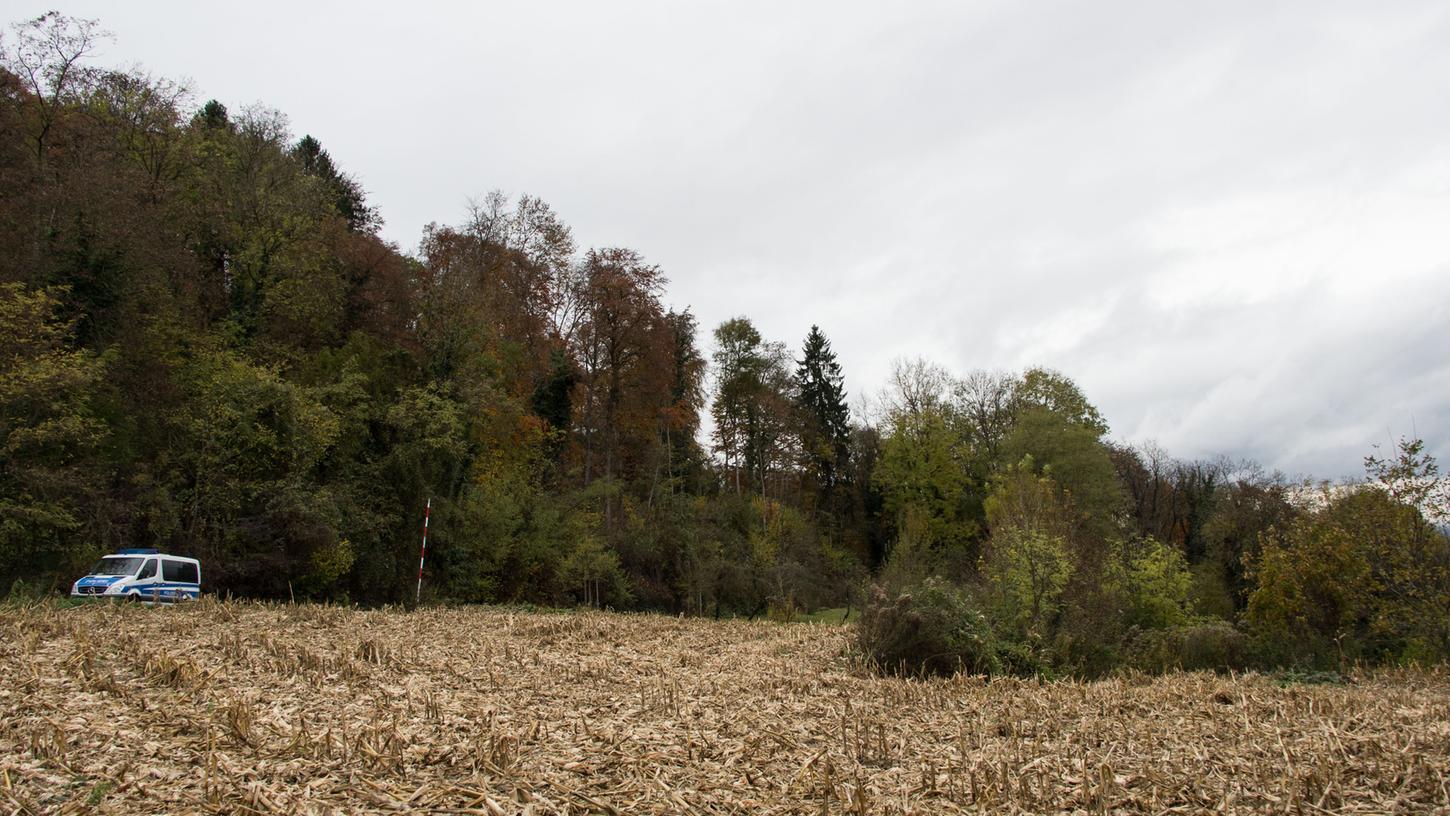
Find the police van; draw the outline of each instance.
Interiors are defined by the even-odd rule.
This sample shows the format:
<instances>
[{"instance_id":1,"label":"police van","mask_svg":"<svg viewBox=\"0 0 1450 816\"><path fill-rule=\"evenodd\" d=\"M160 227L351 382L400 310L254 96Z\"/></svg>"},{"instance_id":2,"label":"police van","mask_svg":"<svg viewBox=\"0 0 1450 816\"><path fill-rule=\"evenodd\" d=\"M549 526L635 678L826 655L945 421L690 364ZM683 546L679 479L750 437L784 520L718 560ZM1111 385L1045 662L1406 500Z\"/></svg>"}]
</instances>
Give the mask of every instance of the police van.
<instances>
[{"instance_id":1,"label":"police van","mask_svg":"<svg viewBox=\"0 0 1450 816\"><path fill-rule=\"evenodd\" d=\"M93 566L88 574L75 582L70 593L72 597L102 597L154 602L170 602L197 598L200 594L200 565L198 560L164 554L155 549L123 549L117 553L104 556Z\"/></svg>"}]
</instances>

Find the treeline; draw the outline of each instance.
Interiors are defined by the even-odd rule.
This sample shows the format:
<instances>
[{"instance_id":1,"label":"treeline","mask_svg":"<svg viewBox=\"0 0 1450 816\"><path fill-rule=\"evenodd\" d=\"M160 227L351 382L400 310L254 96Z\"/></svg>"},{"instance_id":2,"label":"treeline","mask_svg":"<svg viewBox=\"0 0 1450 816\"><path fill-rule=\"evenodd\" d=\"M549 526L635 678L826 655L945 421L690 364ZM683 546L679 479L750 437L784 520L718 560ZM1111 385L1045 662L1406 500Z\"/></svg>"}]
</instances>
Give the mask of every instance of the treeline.
<instances>
[{"instance_id":1,"label":"treeline","mask_svg":"<svg viewBox=\"0 0 1450 816\"><path fill-rule=\"evenodd\" d=\"M825 334L813 326L798 348L767 339L743 316L712 328L706 353L693 314L665 303L666 274L631 248L579 248L564 222L542 200L488 195L457 225L430 225L412 256L379 238L380 213L315 137L294 138L278 112L194 103L182 86L141 73L92 67L95 25L52 14L12 27L0 67L0 565L5 585L64 586L97 554L136 545L201 557L211 592L380 603L412 599L424 502L434 501L425 600L581 604L715 615L793 615L826 607L867 607L862 640L886 667L1097 672L1114 665L1432 659L1450 651L1447 540L1421 511L1444 504L1430 461L1413 441L1369 472L1385 488L1340 492L1310 508L1282 478L1229 462L1179 462L1156 448L1112 444L1106 421L1069 378L1048 369L954 376L923 361L900 363L868 416L851 415L844 374Z\"/></svg>"},{"instance_id":2,"label":"treeline","mask_svg":"<svg viewBox=\"0 0 1450 816\"><path fill-rule=\"evenodd\" d=\"M729 484L698 440L707 372L693 315L664 304L664 272L630 248L578 249L569 229L542 200L490 195L461 224L429 226L414 257L378 237L379 214L316 138L293 138L280 114L257 107L235 112L216 100L195 106L182 86L144 74L91 67L86 58L99 36L94 24L52 14L11 28L0 76L0 377L0 565L5 583L66 585L96 555L127 546L153 546L202 558L208 590L252 596L395 602L412 598L424 503L434 500L426 599L576 603L733 615L840 602L867 567L842 530L821 534L818 514L783 487L785 435L803 433L803 421L747 382L779 372L756 368L744 343L734 392L753 446L744 456L757 469ZM761 421L788 422L763 446ZM816 355L833 372L825 346Z\"/></svg>"},{"instance_id":3,"label":"treeline","mask_svg":"<svg viewBox=\"0 0 1450 816\"><path fill-rule=\"evenodd\" d=\"M1019 377L977 372L960 379L920 362L896 367L872 483L881 493L883 514L897 525L861 628L861 646L887 670L1098 674L1125 664L1146 670L1283 666L1343 667L1349 664L1440 660L1450 654L1450 536L1426 518L1450 519L1450 498L1433 459L1418 440L1402 440L1388 458L1366 457L1367 480L1350 486L1293 485L1246 462L1175 460L1154 445L1128 446L1107 441L1107 423L1070 380L1036 368Z\"/></svg>"}]
</instances>

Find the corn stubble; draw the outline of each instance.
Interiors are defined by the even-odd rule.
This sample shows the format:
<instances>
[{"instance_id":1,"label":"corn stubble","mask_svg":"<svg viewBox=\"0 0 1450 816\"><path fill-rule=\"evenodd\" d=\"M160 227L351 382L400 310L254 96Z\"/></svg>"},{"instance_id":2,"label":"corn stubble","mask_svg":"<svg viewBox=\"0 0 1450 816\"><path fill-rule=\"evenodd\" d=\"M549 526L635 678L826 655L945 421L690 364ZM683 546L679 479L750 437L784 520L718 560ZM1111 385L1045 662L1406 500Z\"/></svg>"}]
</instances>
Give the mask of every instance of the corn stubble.
<instances>
[{"instance_id":1,"label":"corn stubble","mask_svg":"<svg viewBox=\"0 0 1450 816\"><path fill-rule=\"evenodd\" d=\"M876 677L853 660L845 627L704 621L606 613L526 614L496 609L431 609L413 613L203 602L176 609L41 606L0 612L0 813L242 813L635 814L639 813L888 814L978 812L1420 812L1450 809L1450 674L1445 669L1367 673L1349 685L1278 685L1265 678L1185 674L1077 683L965 677L922 681Z\"/></svg>"}]
</instances>

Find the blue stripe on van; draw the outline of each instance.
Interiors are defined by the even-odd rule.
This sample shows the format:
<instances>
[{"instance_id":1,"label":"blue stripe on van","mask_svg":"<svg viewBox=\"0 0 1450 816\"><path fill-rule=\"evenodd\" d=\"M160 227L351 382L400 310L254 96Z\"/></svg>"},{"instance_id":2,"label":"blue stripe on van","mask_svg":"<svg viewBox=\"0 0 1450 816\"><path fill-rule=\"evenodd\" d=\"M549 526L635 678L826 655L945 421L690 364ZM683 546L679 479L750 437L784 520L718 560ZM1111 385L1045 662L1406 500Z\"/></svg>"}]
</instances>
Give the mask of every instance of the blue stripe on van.
<instances>
[{"instance_id":1,"label":"blue stripe on van","mask_svg":"<svg viewBox=\"0 0 1450 816\"><path fill-rule=\"evenodd\" d=\"M127 587L125 591L129 593L134 592L144 597L154 594L165 597L183 594L189 595L199 595L200 591L199 584L191 583L158 583L137 587Z\"/></svg>"}]
</instances>

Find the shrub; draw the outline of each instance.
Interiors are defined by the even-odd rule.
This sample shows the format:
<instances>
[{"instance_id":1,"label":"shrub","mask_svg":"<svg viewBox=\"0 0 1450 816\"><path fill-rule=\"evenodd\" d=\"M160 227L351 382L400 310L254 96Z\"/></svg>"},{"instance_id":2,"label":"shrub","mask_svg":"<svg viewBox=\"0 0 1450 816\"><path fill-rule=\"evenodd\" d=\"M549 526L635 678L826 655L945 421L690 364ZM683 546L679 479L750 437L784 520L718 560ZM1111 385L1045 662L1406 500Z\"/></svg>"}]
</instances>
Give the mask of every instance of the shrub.
<instances>
[{"instance_id":1,"label":"shrub","mask_svg":"<svg viewBox=\"0 0 1450 816\"><path fill-rule=\"evenodd\" d=\"M627 604L631 599L631 593L625 581L618 555L597 537L592 535L583 537L559 568L559 582L571 592L577 591L577 597L584 605L600 607L610 603Z\"/></svg>"},{"instance_id":2,"label":"shrub","mask_svg":"<svg viewBox=\"0 0 1450 816\"><path fill-rule=\"evenodd\" d=\"M1248 600L1244 618L1268 661L1280 665L1326 667L1334 664L1345 646L1357 657L1359 621L1372 617L1372 570L1358 538L1323 513L1294 521L1283 530L1272 530L1261 536L1261 555L1253 562L1251 574L1256 585Z\"/></svg>"},{"instance_id":3,"label":"shrub","mask_svg":"<svg viewBox=\"0 0 1450 816\"><path fill-rule=\"evenodd\" d=\"M1349 677L1337 671L1311 671L1291 669L1275 671L1270 676L1274 683L1281 688L1293 685L1346 685L1353 681Z\"/></svg>"},{"instance_id":4,"label":"shrub","mask_svg":"<svg viewBox=\"0 0 1450 816\"><path fill-rule=\"evenodd\" d=\"M1131 542L1124 559L1124 586L1127 596L1126 623L1145 628L1161 628L1180 627L1188 624L1192 579L1185 559L1177 549L1166 546L1152 537Z\"/></svg>"},{"instance_id":5,"label":"shrub","mask_svg":"<svg viewBox=\"0 0 1450 816\"><path fill-rule=\"evenodd\" d=\"M979 565L985 596L989 601L995 624L1021 641L1049 636L1061 610L1063 593L1075 569L1068 542L1070 512L1050 476L1035 474L1030 456L995 480L994 486L984 505L991 534Z\"/></svg>"},{"instance_id":6,"label":"shrub","mask_svg":"<svg viewBox=\"0 0 1450 816\"><path fill-rule=\"evenodd\" d=\"M858 624L858 639L860 650L884 672L909 675L948 675L959 671L982 674L999 673L1003 668L996 642L986 618L965 591L937 578L929 578L892 596L876 586Z\"/></svg>"},{"instance_id":7,"label":"shrub","mask_svg":"<svg viewBox=\"0 0 1450 816\"><path fill-rule=\"evenodd\" d=\"M1216 561L1206 561L1191 568L1190 606L1194 613L1204 616L1221 618L1226 620L1235 617L1236 611L1233 591L1222 564Z\"/></svg>"},{"instance_id":8,"label":"shrub","mask_svg":"<svg viewBox=\"0 0 1450 816\"><path fill-rule=\"evenodd\" d=\"M1283 666L1330 667L1360 660L1377 663L1445 659L1450 650L1450 540L1430 524L1416 506L1397 499L1392 485L1381 488L1364 487L1335 496L1326 492L1324 508L1261 535L1261 555L1250 564L1256 585L1249 597L1244 617L1268 655Z\"/></svg>"},{"instance_id":9,"label":"shrub","mask_svg":"<svg viewBox=\"0 0 1450 816\"><path fill-rule=\"evenodd\" d=\"M1251 638L1225 621L1207 621L1160 629L1145 630L1135 629L1127 637L1124 651L1127 665L1146 671L1161 672L1174 669L1227 671L1245 669L1251 664L1253 651Z\"/></svg>"},{"instance_id":10,"label":"shrub","mask_svg":"<svg viewBox=\"0 0 1450 816\"><path fill-rule=\"evenodd\" d=\"M924 511L914 506L907 506L900 514L897 526L897 535L879 576L884 592L897 593L923 582L934 570L938 560L932 550L932 540L928 520Z\"/></svg>"}]
</instances>

